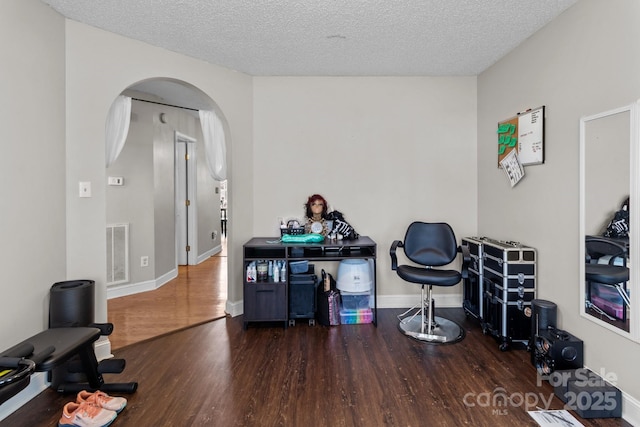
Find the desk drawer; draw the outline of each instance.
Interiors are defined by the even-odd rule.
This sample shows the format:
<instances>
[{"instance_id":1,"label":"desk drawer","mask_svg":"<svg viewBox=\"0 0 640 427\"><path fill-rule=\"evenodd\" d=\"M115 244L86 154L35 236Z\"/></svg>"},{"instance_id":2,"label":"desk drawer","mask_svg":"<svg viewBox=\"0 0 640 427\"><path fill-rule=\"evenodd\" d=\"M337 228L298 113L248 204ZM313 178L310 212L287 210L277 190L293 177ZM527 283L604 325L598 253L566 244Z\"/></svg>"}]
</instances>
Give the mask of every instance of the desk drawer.
<instances>
[{"instance_id":1,"label":"desk drawer","mask_svg":"<svg viewBox=\"0 0 640 427\"><path fill-rule=\"evenodd\" d=\"M287 283L250 283L245 285L244 290L244 300L245 306L244 311L245 321L287 321Z\"/></svg>"}]
</instances>

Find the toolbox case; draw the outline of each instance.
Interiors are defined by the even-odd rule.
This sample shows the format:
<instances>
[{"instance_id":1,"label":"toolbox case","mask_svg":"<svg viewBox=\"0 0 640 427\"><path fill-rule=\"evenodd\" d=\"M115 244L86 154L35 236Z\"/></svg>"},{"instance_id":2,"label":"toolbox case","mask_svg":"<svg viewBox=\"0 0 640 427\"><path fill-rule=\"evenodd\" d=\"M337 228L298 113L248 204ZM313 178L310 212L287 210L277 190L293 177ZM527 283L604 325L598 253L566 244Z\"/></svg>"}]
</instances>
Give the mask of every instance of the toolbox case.
<instances>
[{"instance_id":1,"label":"toolbox case","mask_svg":"<svg viewBox=\"0 0 640 427\"><path fill-rule=\"evenodd\" d=\"M467 237L461 239L461 245L468 247L471 259L469 266L468 277L463 280L463 308L466 314L470 315L481 321L484 317L482 300L484 292L483 275L483 237Z\"/></svg>"},{"instance_id":2,"label":"toolbox case","mask_svg":"<svg viewBox=\"0 0 640 427\"><path fill-rule=\"evenodd\" d=\"M536 289L536 266L537 254L535 249L516 242L505 242L486 238L482 240L483 262L483 332L492 334L501 342L500 349L505 351L512 342L528 343L531 333L531 301L535 299Z\"/></svg>"}]
</instances>

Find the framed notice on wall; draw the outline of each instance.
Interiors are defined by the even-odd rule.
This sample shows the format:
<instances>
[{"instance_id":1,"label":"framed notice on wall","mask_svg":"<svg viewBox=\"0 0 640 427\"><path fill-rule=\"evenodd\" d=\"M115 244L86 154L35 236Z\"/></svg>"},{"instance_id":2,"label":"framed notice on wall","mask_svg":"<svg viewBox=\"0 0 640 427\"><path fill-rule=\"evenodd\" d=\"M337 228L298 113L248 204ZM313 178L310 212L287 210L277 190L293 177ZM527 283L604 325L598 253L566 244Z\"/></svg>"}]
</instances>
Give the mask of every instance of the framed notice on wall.
<instances>
[{"instance_id":1,"label":"framed notice on wall","mask_svg":"<svg viewBox=\"0 0 640 427\"><path fill-rule=\"evenodd\" d=\"M519 161L521 165L532 165L544 163L544 129L545 107L542 106L537 108L524 111L513 117L504 121L498 123L498 166L501 167L501 161L509 155L512 151L516 152Z\"/></svg>"}]
</instances>

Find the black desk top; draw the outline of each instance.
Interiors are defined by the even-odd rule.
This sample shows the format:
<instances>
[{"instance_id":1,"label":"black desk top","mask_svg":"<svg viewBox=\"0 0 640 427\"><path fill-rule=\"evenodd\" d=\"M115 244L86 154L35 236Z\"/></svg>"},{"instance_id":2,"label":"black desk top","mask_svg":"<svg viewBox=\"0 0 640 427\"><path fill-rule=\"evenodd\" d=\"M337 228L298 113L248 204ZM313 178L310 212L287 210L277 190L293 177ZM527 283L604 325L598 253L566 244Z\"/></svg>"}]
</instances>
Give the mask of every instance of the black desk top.
<instances>
[{"instance_id":1,"label":"black desk top","mask_svg":"<svg viewBox=\"0 0 640 427\"><path fill-rule=\"evenodd\" d=\"M331 240L327 238L322 242L306 243L285 243L281 242L279 237L255 237L246 242L244 246L249 247L277 246L284 247L319 247L330 248L353 247L367 247L376 246L376 243L372 239L367 236L361 236L357 239L353 240Z\"/></svg>"}]
</instances>

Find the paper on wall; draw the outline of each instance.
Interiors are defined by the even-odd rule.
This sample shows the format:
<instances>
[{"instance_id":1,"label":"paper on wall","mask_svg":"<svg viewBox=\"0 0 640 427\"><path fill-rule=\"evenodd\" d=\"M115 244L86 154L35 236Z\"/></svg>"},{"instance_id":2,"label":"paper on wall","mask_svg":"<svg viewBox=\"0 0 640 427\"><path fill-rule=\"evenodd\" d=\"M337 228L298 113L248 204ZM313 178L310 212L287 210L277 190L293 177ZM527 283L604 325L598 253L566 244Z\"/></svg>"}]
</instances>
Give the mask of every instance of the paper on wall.
<instances>
[{"instance_id":1,"label":"paper on wall","mask_svg":"<svg viewBox=\"0 0 640 427\"><path fill-rule=\"evenodd\" d=\"M524 169L520 162L516 153L516 150L512 150L511 152L500 161L500 165L505 172L509 180L512 187L516 185L524 176Z\"/></svg>"}]
</instances>

